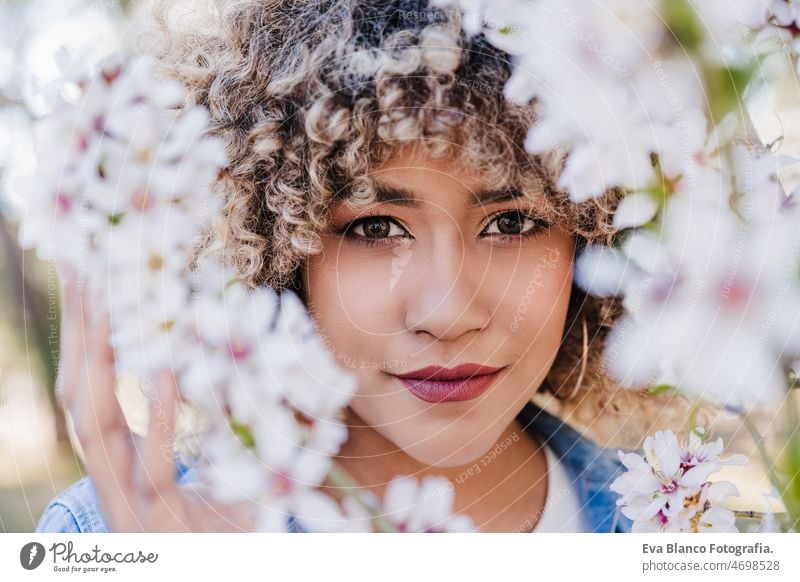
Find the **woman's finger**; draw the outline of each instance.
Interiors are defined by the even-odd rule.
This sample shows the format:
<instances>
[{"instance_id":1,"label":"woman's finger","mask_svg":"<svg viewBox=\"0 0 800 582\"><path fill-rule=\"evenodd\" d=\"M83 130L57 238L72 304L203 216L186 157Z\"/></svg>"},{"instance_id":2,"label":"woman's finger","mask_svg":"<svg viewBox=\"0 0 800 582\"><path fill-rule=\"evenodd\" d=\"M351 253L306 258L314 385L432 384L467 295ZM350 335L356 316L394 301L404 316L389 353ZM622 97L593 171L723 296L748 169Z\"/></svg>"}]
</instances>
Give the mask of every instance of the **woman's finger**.
<instances>
[{"instance_id":1,"label":"woman's finger","mask_svg":"<svg viewBox=\"0 0 800 582\"><path fill-rule=\"evenodd\" d=\"M148 431L143 448L144 471L138 480L146 507L145 512L149 516L148 525L152 527L183 531L189 529L189 524L182 524L182 513L179 506L180 494L175 482L176 476L176 421L179 398L179 391L173 374L168 371L163 371L155 376L155 397L150 401Z\"/></svg>"},{"instance_id":2,"label":"woman's finger","mask_svg":"<svg viewBox=\"0 0 800 582\"><path fill-rule=\"evenodd\" d=\"M62 286L62 294L60 328L60 346L56 395L64 409L72 415L75 410L77 394L80 385L79 380L85 364L84 339L84 329L80 319L80 307L74 279L66 279Z\"/></svg>"},{"instance_id":3,"label":"woman's finger","mask_svg":"<svg viewBox=\"0 0 800 582\"><path fill-rule=\"evenodd\" d=\"M114 531L137 531L139 527L132 482L132 465L134 458L129 429L115 393L115 375L113 350L110 345L110 323L107 317L102 317L92 330L87 332L89 320L85 295L81 292L79 301L80 311L79 325L83 327L87 354L84 371L78 381L84 383L78 387L76 430L84 455L84 462L93 479L106 518Z\"/></svg>"},{"instance_id":4,"label":"woman's finger","mask_svg":"<svg viewBox=\"0 0 800 582\"><path fill-rule=\"evenodd\" d=\"M155 376L155 397L150 402L150 411L148 432L144 447L144 462L152 494L157 495L158 490L164 490L174 485L175 477L175 440L176 412L179 395L177 385L171 372L163 371Z\"/></svg>"}]
</instances>

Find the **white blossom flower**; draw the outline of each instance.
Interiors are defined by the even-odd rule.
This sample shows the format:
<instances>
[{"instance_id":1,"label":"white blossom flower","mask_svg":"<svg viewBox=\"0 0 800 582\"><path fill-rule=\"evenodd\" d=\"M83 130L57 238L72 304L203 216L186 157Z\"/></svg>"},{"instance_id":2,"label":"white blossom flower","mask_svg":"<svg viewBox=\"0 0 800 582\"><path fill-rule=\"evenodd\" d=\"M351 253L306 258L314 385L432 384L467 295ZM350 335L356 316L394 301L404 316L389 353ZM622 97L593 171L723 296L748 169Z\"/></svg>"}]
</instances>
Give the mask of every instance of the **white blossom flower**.
<instances>
[{"instance_id":1,"label":"white blossom flower","mask_svg":"<svg viewBox=\"0 0 800 582\"><path fill-rule=\"evenodd\" d=\"M620 203L615 211L613 221L613 225L616 229L621 230L628 228L641 226L651 221L655 216L659 208L659 203L651 193L646 191L639 191L626 196Z\"/></svg>"},{"instance_id":2,"label":"white blossom flower","mask_svg":"<svg viewBox=\"0 0 800 582\"><path fill-rule=\"evenodd\" d=\"M770 14L778 26L787 27L800 22L800 7L796 0L771 0L769 4L769 10Z\"/></svg>"},{"instance_id":3,"label":"white blossom flower","mask_svg":"<svg viewBox=\"0 0 800 582\"><path fill-rule=\"evenodd\" d=\"M624 0L603 0L587 4L578 0L544 0L534 3L518 1L440 0L435 4L453 6L464 13L468 35L482 30L492 44L512 55L513 72L503 91L511 102L522 105L536 99L537 118L524 145L532 154L560 150L568 155L559 183L576 203L603 194L609 187L620 187L634 193L650 187L656 177L651 166L651 155L658 155L662 169L678 191L689 187L714 192L728 189L726 176L720 175L715 159L719 145L729 142L731 121L709 131L709 87L703 76L719 70L728 75L726 67L748 68L754 56L768 50L750 41L751 33L770 28L767 0L736 0L732 5L714 2L694 2L683 11L673 11L666 2L631 2ZM792 26L795 8L773 7L778 25ZM619 227L637 226L628 215L618 218ZM629 201L620 208L626 214L634 203ZM692 29L683 36L683 28Z\"/></svg>"},{"instance_id":4,"label":"white blossom flower","mask_svg":"<svg viewBox=\"0 0 800 582\"><path fill-rule=\"evenodd\" d=\"M386 487L381 513L402 532L473 532L478 530L473 521L466 515L452 515L454 495L453 489L445 478L436 476L427 476L420 481L410 476L401 475L394 478Z\"/></svg>"},{"instance_id":5,"label":"white blossom flower","mask_svg":"<svg viewBox=\"0 0 800 582\"><path fill-rule=\"evenodd\" d=\"M686 112L684 116L670 127L664 126L660 128L659 162L665 176L671 179L673 193L713 198L721 204L726 202L731 194L730 171L726 171L720 156L726 146L730 146L736 127L735 116L727 115L719 124L710 126L706 115L699 108L692 108Z\"/></svg>"},{"instance_id":6,"label":"white blossom flower","mask_svg":"<svg viewBox=\"0 0 800 582\"><path fill-rule=\"evenodd\" d=\"M36 249L37 255L43 260L53 259L71 264L77 264L86 259L91 252L92 237L107 226L107 222L100 216L90 211L89 204L83 192L83 183L80 177L67 173L58 177L58 168L54 165L49 168L44 167L40 164L36 174L26 178L20 178L16 183L24 188L23 192L25 208L22 214L18 238L18 242L23 249Z\"/></svg>"},{"instance_id":7,"label":"white blossom flower","mask_svg":"<svg viewBox=\"0 0 800 582\"><path fill-rule=\"evenodd\" d=\"M214 415L213 428L205 433L202 440L203 458L200 466L198 486L204 488L216 501L230 503L246 500L260 506L257 531L286 531L288 516L305 507L308 496L320 495L314 490L325 478L332 462L329 456L303 449L298 429L291 410L279 405L261 407L248 424L242 424L223 411ZM230 425L235 424L235 433Z\"/></svg>"},{"instance_id":8,"label":"white blossom flower","mask_svg":"<svg viewBox=\"0 0 800 582\"><path fill-rule=\"evenodd\" d=\"M375 518L384 521L383 529L408 533L473 532L479 531L472 519L465 515L453 515L453 488L451 483L443 477L429 476L421 480L405 475L398 475L387 484L382 499L370 491L359 493L359 500L347 495L337 504L324 497L305 494L298 500L296 517L303 527L311 531L364 532L373 531Z\"/></svg>"},{"instance_id":9,"label":"white blossom flower","mask_svg":"<svg viewBox=\"0 0 800 582\"><path fill-rule=\"evenodd\" d=\"M770 14L769 8L770 0L732 0L725 4L713 2L693 2L692 6L697 12L699 21L706 30L704 50L707 54L722 58L725 53L719 49L725 45L740 44L746 42L749 31L760 28L766 25Z\"/></svg>"},{"instance_id":10,"label":"white blossom flower","mask_svg":"<svg viewBox=\"0 0 800 582\"><path fill-rule=\"evenodd\" d=\"M611 490L621 495L616 504L622 507L623 514L633 520L632 532L709 532L736 531L733 512L718 505L729 496L739 494L730 482L710 482L709 477L723 465L747 463L744 456L736 455L722 461L719 456L723 448L721 437L712 443L704 443L697 433L692 431L688 446L681 447L674 432L667 430L645 438L643 455L619 452L619 457L627 470L610 485Z\"/></svg>"},{"instance_id":11,"label":"white blossom flower","mask_svg":"<svg viewBox=\"0 0 800 582\"><path fill-rule=\"evenodd\" d=\"M175 82L158 81L152 76L153 57L127 59L117 53L102 62L95 73L84 62L77 67L62 53L59 58L66 76L55 83L57 98L50 112L35 126L36 166L32 177L18 181L26 191L28 211L24 215L20 231L20 244L25 248L35 248L43 258L55 257L74 264L85 261L87 250L96 247L95 237L126 214L152 210L159 201L164 205L179 198L192 200L184 206L194 221L189 231L176 234L190 240L205 218L218 209L208 195L209 181L227 161L220 140L206 136L207 114L200 108L190 108L177 114L162 108L178 104Z\"/></svg>"},{"instance_id":12,"label":"white blossom flower","mask_svg":"<svg viewBox=\"0 0 800 582\"><path fill-rule=\"evenodd\" d=\"M637 231L623 239L618 249L589 248L578 260L575 282L593 293L622 295L626 314L609 334L605 354L609 372L624 385L635 387L649 384L671 369L681 390L711 401L746 408L754 404L781 400L786 385L782 363L800 355L800 281L797 277L798 253L791 251L800 245L797 208L770 202L769 174L764 173L767 184L757 179L750 187L768 198L760 210L745 210L752 220L742 220L736 210L711 198L675 194L666 202L659 232ZM755 194L741 195L740 202L750 201Z\"/></svg>"}]
</instances>

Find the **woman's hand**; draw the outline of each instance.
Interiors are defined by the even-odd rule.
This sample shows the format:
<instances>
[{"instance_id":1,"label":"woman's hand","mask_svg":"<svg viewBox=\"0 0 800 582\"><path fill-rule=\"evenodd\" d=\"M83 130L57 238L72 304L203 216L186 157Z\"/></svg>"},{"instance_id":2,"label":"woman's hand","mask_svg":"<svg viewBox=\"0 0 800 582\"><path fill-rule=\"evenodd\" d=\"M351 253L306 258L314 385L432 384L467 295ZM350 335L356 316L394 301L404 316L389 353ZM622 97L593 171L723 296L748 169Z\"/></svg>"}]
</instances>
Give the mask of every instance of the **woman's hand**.
<instances>
[{"instance_id":1,"label":"woman's hand","mask_svg":"<svg viewBox=\"0 0 800 582\"><path fill-rule=\"evenodd\" d=\"M115 393L114 351L110 346L110 324L107 316L103 316L98 323L90 322L85 292L76 290L74 282L68 281L62 288L61 356L58 373L57 394L72 419L76 435L84 454L84 463L93 480L109 531L124 532L156 531L171 532L200 531L208 532L231 531L252 531L255 523L255 506L247 501L229 506L204 499L190 487L182 488L177 485L174 447L175 421L179 392L171 372L160 373L154 380L158 403L151 403L147 436L141 441L130 432Z\"/></svg>"}]
</instances>

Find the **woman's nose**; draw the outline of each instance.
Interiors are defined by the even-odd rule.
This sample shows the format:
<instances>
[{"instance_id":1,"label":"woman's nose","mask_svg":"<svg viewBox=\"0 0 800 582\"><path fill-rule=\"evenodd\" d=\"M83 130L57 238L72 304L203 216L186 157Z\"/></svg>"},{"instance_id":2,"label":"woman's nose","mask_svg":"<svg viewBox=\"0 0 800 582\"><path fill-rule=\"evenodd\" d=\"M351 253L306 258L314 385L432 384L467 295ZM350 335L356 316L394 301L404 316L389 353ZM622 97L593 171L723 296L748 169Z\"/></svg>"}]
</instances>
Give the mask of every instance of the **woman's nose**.
<instances>
[{"instance_id":1,"label":"woman's nose","mask_svg":"<svg viewBox=\"0 0 800 582\"><path fill-rule=\"evenodd\" d=\"M419 274L414 277L414 283L408 288L406 300L406 328L415 333L425 332L440 340L454 340L469 332L482 330L488 326L491 315L491 309L484 295L487 287L485 268L475 261L470 261L463 251L463 240L450 240L428 253L420 253L416 258L414 269L419 269Z\"/></svg>"}]
</instances>

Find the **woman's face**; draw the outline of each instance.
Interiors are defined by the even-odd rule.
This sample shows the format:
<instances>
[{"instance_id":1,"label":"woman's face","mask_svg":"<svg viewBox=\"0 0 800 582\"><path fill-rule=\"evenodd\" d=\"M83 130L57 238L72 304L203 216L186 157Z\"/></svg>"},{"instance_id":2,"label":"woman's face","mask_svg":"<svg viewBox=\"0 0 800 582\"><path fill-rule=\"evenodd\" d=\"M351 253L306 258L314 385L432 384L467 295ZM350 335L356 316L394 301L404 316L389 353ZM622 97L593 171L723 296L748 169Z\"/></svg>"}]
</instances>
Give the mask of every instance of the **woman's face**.
<instances>
[{"instance_id":1,"label":"woman's face","mask_svg":"<svg viewBox=\"0 0 800 582\"><path fill-rule=\"evenodd\" d=\"M325 344L340 364L350 369L359 379L359 390L350 407L361 419L418 461L445 468L475 461L491 447L539 387L556 357L564 328L572 281L573 238L570 234L550 225L542 205L525 197L497 200L496 184L483 182L456 163L425 158L413 153L402 153L374 172L380 200L359 210L343 200L333 209L331 227L323 236L323 251L309 258L302 273L307 305ZM488 377L485 369L456 371L456 376L473 376L473 380L444 379L427 370L405 379L397 377L433 366L454 369L466 363L501 369Z\"/></svg>"}]
</instances>

